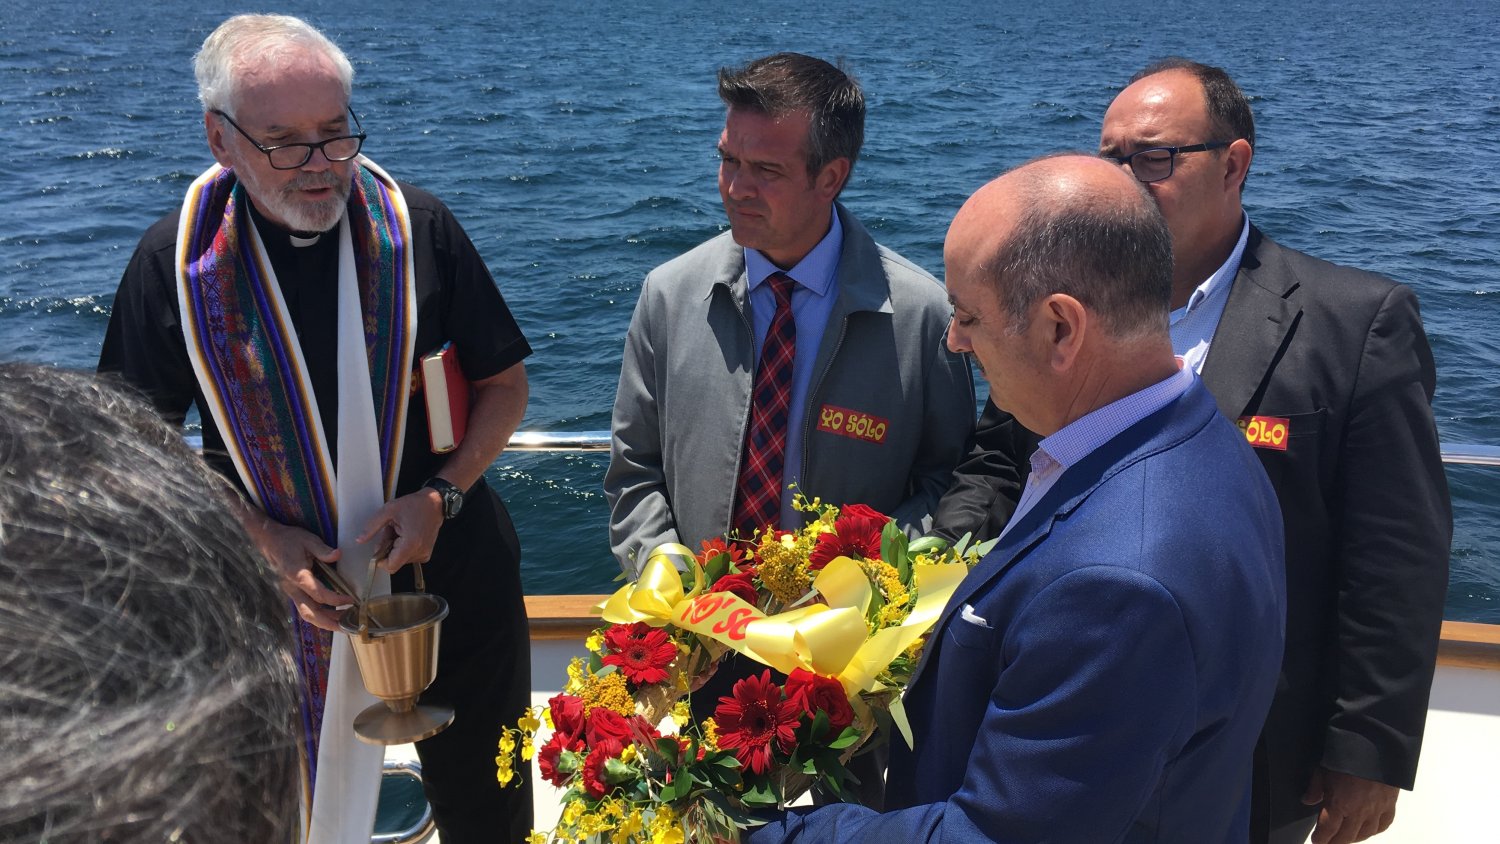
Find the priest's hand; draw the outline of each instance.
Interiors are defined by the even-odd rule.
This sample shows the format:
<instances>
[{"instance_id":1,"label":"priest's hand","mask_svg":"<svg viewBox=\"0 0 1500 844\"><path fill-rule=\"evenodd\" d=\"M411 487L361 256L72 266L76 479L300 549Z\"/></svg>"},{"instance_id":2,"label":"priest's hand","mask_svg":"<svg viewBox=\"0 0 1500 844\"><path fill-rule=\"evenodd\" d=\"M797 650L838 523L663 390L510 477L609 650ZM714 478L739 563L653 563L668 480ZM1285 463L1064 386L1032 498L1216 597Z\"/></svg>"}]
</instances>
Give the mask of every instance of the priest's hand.
<instances>
[{"instance_id":1,"label":"priest's hand","mask_svg":"<svg viewBox=\"0 0 1500 844\"><path fill-rule=\"evenodd\" d=\"M334 608L353 604L354 598L328 588L315 576L313 570L319 561L333 564L340 558L340 551L326 545L317 536L302 528L284 525L260 513L245 513L241 518L252 538L278 575L280 588L291 600L303 620L324 630L338 631L338 613Z\"/></svg>"},{"instance_id":2,"label":"priest's hand","mask_svg":"<svg viewBox=\"0 0 1500 844\"><path fill-rule=\"evenodd\" d=\"M416 492L396 498L382 506L366 524L363 531L356 541L362 544L381 536L381 547L390 547L384 558L377 557L382 568L392 574L410 562L425 563L430 559L439 530L444 521L442 499L436 490L425 487Z\"/></svg>"},{"instance_id":3,"label":"priest's hand","mask_svg":"<svg viewBox=\"0 0 1500 844\"><path fill-rule=\"evenodd\" d=\"M1312 844L1350 844L1361 841L1386 830L1393 821L1399 789L1390 785L1341 772L1320 768L1315 770L1302 800L1307 805L1321 805L1316 827L1311 837Z\"/></svg>"}]
</instances>

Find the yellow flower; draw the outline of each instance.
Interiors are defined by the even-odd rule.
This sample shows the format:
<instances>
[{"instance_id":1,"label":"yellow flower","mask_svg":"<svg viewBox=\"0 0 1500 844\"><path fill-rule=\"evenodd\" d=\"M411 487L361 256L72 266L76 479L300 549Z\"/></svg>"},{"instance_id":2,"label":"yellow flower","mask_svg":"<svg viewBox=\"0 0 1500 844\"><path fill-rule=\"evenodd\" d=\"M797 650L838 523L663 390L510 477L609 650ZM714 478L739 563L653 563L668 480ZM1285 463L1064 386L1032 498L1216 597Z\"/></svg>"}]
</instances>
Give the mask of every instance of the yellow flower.
<instances>
[{"instance_id":1,"label":"yellow flower","mask_svg":"<svg viewBox=\"0 0 1500 844\"><path fill-rule=\"evenodd\" d=\"M715 718L709 717L702 722L702 742L703 746L710 750L719 750L719 735L718 728Z\"/></svg>"},{"instance_id":2,"label":"yellow flower","mask_svg":"<svg viewBox=\"0 0 1500 844\"><path fill-rule=\"evenodd\" d=\"M618 758L623 762L627 764L634 761L637 757L637 752L635 744L628 744L623 750Z\"/></svg>"},{"instance_id":3,"label":"yellow flower","mask_svg":"<svg viewBox=\"0 0 1500 844\"><path fill-rule=\"evenodd\" d=\"M649 829L652 844L683 844L684 837L676 815L669 805L658 805L655 815L650 822Z\"/></svg>"},{"instance_id":4,"label":"yellow flower","mask_svg":"<svg viewBox=\"0 0 1500 844\"><path fill-rule=\"evenodd\" d=\"M759 577L775 599L785 604L793 602L802 597L811 586L811 578L807 568L806 553L798 553L795 538L786 537L780 542L767 543L758 548Z\"/></svg>"},{"instance_id":5,"label":"yellow flower","mask_svg":"<svg viewBox=\"0 0 1500 844\"><path fill-rule=\"evenodd\" d=\"M539 729L541 725L537 715L538 708L528 707L523 713L523 715L518 719L517 724L520 730L529 735L534 735Z\"/></svg>"},{"instance_id":6,"label":"yellow flower","mask_svg":"<svg viewBox=\"0 0 1500 844\"><path fill-rule=\"evenodd\" d=\"M521 757L524 761L528 761L532 760L535 754L535 749L533 739L531 735L524 735L521 747Z\"/></svg>"},{"instance_id":7,"label":"yellow flower","mask_svg":"<svg viewBox=\"0 0 1500 844\"><path fill-rule=\"evenodd\" d=\"M592 674L588 677L579 697L583 698L585 715L598 706L613 710L626 717L635 714L635 701L628 688L626 679L621 672L613 672L602 676Z\"/></svg>"},{"instance_id":8,"label":"yellow flower","mask_svg":"<svg viewBox=\"0 0 1500 844\"><path fill-rule=\"evenodd\" d=\"M515 775L512 765L512 756L507 752L496 757L497 773L497 779L501 786L508 786Z\"/></svg>"},{"instance_id":9,"label":"yellow flower","mask_svg":"<svg viewBox=\"0 0 1500 844\"><path fill-rule=\"evenodd\" d=\"M602 653L603 643L603 630L596 630L586 638L585 646L589 651L597 654Z\"/></svg>"},{"instance_id":10,"label":"yellow flower","mask_svg":"<svg viewBox=\"0 0 1500 844\"><path fill-rule=\"evenodd\" d=\"M547 844L547 836L542 832L533 830L527 837L527 844Z\"/></svg>"},{"instance_id":11,"label":"yellow flower","mask_svg":"<svg viewBox=\"0 0 1500 844\"><path fill-rule=\"evenodd\" d=\"M581 658L573 658L569 663L567 670L568 680L564 692L575 696L580 694L584 686L586 674L586 668Z\"/></svg>"},{"instance_id":12,"label":"yellow flower","mask_svg":"<svg viewBox=\"0 0 1500 844\"><path fill-rule=\"evenodd\" d=\"M587 812L587 807L581 799L574 799L567 803L561 816L562 823L568 826L576 826L581 818Z\"/></svg>"},{"instance_id":13,"label":"yellow flower","mask_svg":"<svg viewBox=\"0 0 1500 844\"><path fill-rule=\"evenodd\" d=\"M613 844L630 844L635 836L642 832L645 828L642 811L634 808L630 813L621 819L620 823L616 826L611 840Z\"/></svg>"},{"instance_id":14,"label":"yellow flower","mask_svg":"<svg viewBox=\"0 0 1500 844\"><path fill-rule=\"evenodd\" d=\"M691 710L689 701L684 699L677 702L673 707L670 714L679 731L691 721Z\"/></svg>"}]
</instances>

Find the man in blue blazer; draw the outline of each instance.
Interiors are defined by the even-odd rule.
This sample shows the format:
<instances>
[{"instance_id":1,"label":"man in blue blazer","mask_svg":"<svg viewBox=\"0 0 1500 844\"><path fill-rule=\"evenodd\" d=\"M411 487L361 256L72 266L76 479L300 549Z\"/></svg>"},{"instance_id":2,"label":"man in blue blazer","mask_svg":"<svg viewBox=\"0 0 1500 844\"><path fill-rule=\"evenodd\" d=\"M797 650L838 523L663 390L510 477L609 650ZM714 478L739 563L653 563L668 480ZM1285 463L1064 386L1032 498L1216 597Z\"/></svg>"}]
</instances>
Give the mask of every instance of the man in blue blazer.
<instances>
[{"instance_id":1,"label":"man in blue blazer","mask_svg":"<svg viewBox=\"0 0 1500 844\"><path fill-rule=\"evenodd\" d=\"M1190 369L1180 368L1171 350L1166 318L1171 279L1171 240L1162 216L1139 183L1117 167L1092 157L1062 155L1027 164L985 186L959 210L945 244L952 350L975 355L997 404L1042 436L1023 499L996 546L966 578L933 630L925 659L905 697L915 748L893 747L885 813L843 804L794 815L754 831L752 844L776 841L1244 842L1248 835L1251 753L1272 696L1282 651L1285 598L1281 519L1272 490L1242 434L1225 418Z\"/></svg>"}]
</instances>

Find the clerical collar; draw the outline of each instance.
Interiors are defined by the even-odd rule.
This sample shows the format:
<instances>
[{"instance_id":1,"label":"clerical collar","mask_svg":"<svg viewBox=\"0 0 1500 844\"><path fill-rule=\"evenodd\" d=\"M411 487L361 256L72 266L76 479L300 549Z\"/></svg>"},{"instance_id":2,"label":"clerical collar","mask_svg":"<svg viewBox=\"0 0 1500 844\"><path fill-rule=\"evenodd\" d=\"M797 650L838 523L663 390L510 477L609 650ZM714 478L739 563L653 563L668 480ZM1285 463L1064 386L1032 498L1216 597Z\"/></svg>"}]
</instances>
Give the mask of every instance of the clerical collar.
<instances>
[{"instance_id":1,"label":"clerical collar","mask_svg":"<svg viewBox=\"0 0 1500 844\"><path fill-rule=\"evenodd\" d=\"M263 238L276 234L285 235L293 248L306 248L318 244L325 232L304 232L292 230L280 225L266 217L256 205L252 198L246 193L254 220Z\"/></svg>"}]
</instances>

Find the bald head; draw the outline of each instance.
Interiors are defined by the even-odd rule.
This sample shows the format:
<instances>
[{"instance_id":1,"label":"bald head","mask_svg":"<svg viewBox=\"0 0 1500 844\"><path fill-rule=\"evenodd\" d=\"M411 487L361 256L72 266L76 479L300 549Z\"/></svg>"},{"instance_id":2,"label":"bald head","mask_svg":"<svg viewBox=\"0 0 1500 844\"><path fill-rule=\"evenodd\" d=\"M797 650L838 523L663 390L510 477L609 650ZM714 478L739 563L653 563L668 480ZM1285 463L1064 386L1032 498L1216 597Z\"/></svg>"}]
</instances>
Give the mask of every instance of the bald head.
<instances>
[{"instance_id":1,"label":"bald head","mask_svg":"<svg viewBox=\"0 0 1500 844\"><path fill-rule=\"evenodd\" d=\"M1018 167L984 186L963 205L952 223L945 246L945 261L951 275L956 265L970 268L993 288L1013 326L1021 327L1033 303L1052 293L1067 293L1088 308L1103 329L1120 338L1165 332L1172 263L1170 237L1159 210L1136 180L1117 166L1093 156L1071 154L1042 158Z\"/></svg>"},{"instance_id":2,"label":"bald head","mask_svg":"<svg viewBox=\"0 0 1500 844\"><path fill-rule=\"evenodd\" d=\"M1063 155L1030 162L989 183L966 202L952 223L945 246L947 285L954 312L948 335L949 350L973 355L988 381L992 400L1030 430L1046 436L1099 407L1169 376L1175 367L1166 327L1172 265L1170 236L1158 209L1131 175L1095 156Z\"/></svg>"}]
</instances>

